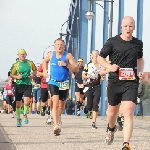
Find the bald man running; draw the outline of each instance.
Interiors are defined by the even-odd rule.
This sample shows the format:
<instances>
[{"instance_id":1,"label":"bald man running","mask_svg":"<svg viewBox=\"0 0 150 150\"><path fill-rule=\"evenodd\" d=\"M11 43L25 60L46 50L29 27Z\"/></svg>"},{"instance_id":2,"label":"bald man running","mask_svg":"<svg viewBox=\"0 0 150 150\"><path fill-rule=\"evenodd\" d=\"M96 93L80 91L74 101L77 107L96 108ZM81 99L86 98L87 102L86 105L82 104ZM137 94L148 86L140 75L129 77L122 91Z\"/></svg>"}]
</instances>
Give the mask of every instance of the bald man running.
<instances>
[{"instance_id":1,"label":"bald man running","mask_svg":"<svg viewBox=\"0 0 150 150\"><path fill-rule=\"evenodd\" d=\"M108 145L112 143L114 138L114 134L116 130L116 126L115 125L119 107L119 106L121 102L121 106L124 117L123 140L124 140L122 150L130 150L129 142L131 138L133 130L133 114L135 106L137 102L138 86L139 78L143 78L144 59L143 58L143 42L132 36L132 34L135 28L135 22L133 18L129 16L127 16L123 18L121 27L122 31L122 33L121 34L111 38L107 41L102 49L98 58L98 63L99 61L100 65L108 69L109 71L108 97L108 104L109 102L107 114L108 124L106 137L105 141ZM107 57L108 55L111 62L111 64L108 63L105 58ZM139 76L137 73L137 68L139 72Z\"/></svg>"}]
</instances>

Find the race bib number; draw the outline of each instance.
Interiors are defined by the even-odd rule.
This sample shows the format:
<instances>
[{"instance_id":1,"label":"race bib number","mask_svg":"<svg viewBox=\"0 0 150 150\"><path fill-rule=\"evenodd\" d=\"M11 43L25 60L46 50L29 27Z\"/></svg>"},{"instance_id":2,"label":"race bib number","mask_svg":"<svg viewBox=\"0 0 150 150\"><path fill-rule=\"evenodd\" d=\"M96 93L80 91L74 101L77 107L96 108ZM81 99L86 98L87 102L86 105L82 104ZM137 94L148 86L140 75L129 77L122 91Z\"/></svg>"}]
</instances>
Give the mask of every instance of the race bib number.
<instances>
[{"instance_id":1,"label":"race bib number","mask_svg":"<svg viewBox=\"0 0 150 150\"><path fill-rule=\"evenodd\" d=\"M40 84L36 84L35 86L34 84L34 89L36 89L40 88Z\"/></svg>"},{"instance_id":2,"label":"race bib number","mask_svg":"<svg viewBox=\"0 0 150 150\"><path fill-rule=\"evenodd\" d=\"M65 90L69 89L69 80L67 80L63 82L58 82L59 91L60 90Z\"/></svg>"},{"instance_id":3,"label":"race bib number","mask_svg":"<svg viewBox=\"0 0 150 150\"><path fill-rule=\"evenodd\" d=\"M84 85L82 84L77 83L78 87L80 88L84 88Z\"/></svg>"},{"instance_id":4,"label":"race bib number","mask_svg":"<svg viewBox=\"0 0 150 150\"><path fill-rule=\"evenodd\" d=\"M119 79L122 80L135 80L136 79L135 76L134 70L131 68L120 68L119 71Z\"/></svg>"},{"instance_id":5,"label":"race bib number","mask_svg":"<svg viewBox=\"0 0 150 150\"><path fill-rule=\"evenodd\" d=\"M12 91L11 90L7 90L8 95L9 94L12 94Z\"/></svg>"}]
</instances>

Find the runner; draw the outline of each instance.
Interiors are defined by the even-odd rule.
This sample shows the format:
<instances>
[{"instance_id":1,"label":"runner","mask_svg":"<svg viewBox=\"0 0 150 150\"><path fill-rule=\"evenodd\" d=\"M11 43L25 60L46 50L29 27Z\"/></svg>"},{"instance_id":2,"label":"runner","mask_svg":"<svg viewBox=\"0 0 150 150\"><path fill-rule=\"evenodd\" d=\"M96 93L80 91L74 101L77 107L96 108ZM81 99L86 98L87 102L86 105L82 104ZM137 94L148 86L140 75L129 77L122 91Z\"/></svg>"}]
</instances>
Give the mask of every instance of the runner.
<instances>
[{"instance_id":1,"label":"runner","mask_svg":"<svg viewBox=\"0 0 150 150\"><path fill-rule=\"evenodd\" d=\"M32 84L33 98L32 110L33 108L34 112L36 107L36 113L39 114L40 114L40 104L41 92L40 85L41 81L41 77L40 77L36 75L33 77ZM44 111L43 113L41 109L41 116L45 116L45 115Z\"/></svg>"},{"instance_id":2,"label":"runner","mask_svg":"<svg viewBox=\"0 0 150 150\"><path fill-rule=\"evenodd\" d=\"M121 107L124 118L123 137L124 140L122 150L130 150L129 142L132 135L133 129L133 114L135 106L137 101L138 87L139 81L137 73L137 68L139 72L139 78L143 78L144 73L143 72L144 65L143 54L143 45L142 41L141 41L136 38L132 36L133 31L135 28L135 22L133 18L129 16L127 16L123 18L121 27L122 29L122 34L116 36L109 39L105 44L100 53L100 56L98 57L98 61L102 66L106 68L110 71L109 75L108 92L108 104L109 102L107 114L108 125L107 130L106 139L105 141L108 145L112 143L114 139L114 134L116 130L116 126L115 126L119 108L121 102ZM111 64L106 61L105 59L108 55L111 62Z\"/></svg>"},{"instance_id":3,"label":"runner","mask_svg":"<svg viewBox=\"0 0 150 150\"><path fill-rule=\"evenodd\" d=\"M47 79L48 75L49 77L47 67L48 69L48 63L50 63L50 78L49 82L48 82L51 95L52 96L53 106L52 112L54 124L54 133L55 135L59 135L61 131L60 122L60 118L61 114L64 109L64 102L66 99L68 94L69 84L69 70L72 72L77 72L78 70L78 66L75 62L73 57L72 54L68 53L65 50L64 52L65 46L65 42L61 39L56 39L54 43L54 47L55 51L48 53L43 62L43 69L44 75Z\"/></svg>"},{"instance_id":4,"label":"runner","mask_svg":"<svg viewBox=\"0 0 150 150\"><path fill-rule=\"evenodd\" d=\"M13 119L16 115L16 106L15 93L16 81L17 80L12 78L12 89L13 99L12 104L13 112L12 117ZM9 78L11 73L9 70L8 74L8 78ZM20 58L16 58L16 63L19 59Z\"/></svg>"},{"instance_id":5,"label":"runner","mask_svg":"<svg viewBox=\"0 0 150 150\"><path fill-rule=\"evenodd\" d=\"M83 95L84 95L83 91L84 87L82 77L82 73L84 70L83 63L83 59L81 58L78 59L79 72L74 73L72 74L72 78L75 79L75 93L77 104L77 115L80 116L80 113L82 109L83 103Z\"/></svg>"},{"instance_id":6,"label":"runner","mask_svg":"<svg viewBox=\"0 0 150 150\"><path fill-rule=\"evenodd\" d=\"M89 112L87 109L87 94L86 94L88 89L87 84L88 78L87 73L88 75L88 66L91 62L92 64L92 54L90 54L90 60L86 65L85 63L84 70L82 73L82 77L84 88L83 90L85 102L84 107L84 113L88 119L89 118L92 119L92 112Z\"/></svg>"},{"instance_id":7,"label":"runner","mask_svg":"<svg viewBox=\"0 0 150 150\"><path fill-rule=\"evenodd\" d=\"M21 101L24 94L24 123L27 124L28 124L29 121L28 120L27 113L29 109L30 98L31 96L32 89L31 80L36 73L36 69L37 71L35 64L31 61L26 59L27 54L25 50L24 49L20 49L18 52L19 60L20 61L18 61L12 65L11 72L11 77L15 79L16 79L16 86L15 93L16 107L17 123L17 127L23 126L22 125L22 119L20 118L21 110ZM30 72L33 71L32 73Z\"/></svg>"},{"instance_id":8,"label":"runner","mask_svg":"<svg viewBox=\"0 0 150 150\"><path fill-rule=\"evenodd\" d=\"M88 89L86 94L87 96L87 110L90 112L92 112L93 123L92 124L92 129L97 129L96 123L96 119L98 115L99 104L100 98L100 70L101 68L97 61L97 59L99 52L98 50L93 50L92 53L92 63L88 64L88 71L87 76L88 80L87 81L87 85Z\"/></svg>"},{"instance_id":9,"label":"runner","mask_svg":"<svg viewBox=\"0 0 150 150\"><path fill-rule=\"evenodd\" d=\"M3 96L3 107L6 113L8 111L7 104L8 106L6 98L7 92L5 89L6 88L3 88L1 93Z\"/></svg>"},{"instance_id":10,"label":"runner","mask_svg":"<svg viewBox=\"0 0 150 150\"><path fill-rule=\"evenodd\" d=\"M50 106L51 102L49 101L51 101L51 97L49 96L48 89L48 85L46 81L46 79L43 75L43 68L41 63L38 69L37 74L37 75L41 77L41 87L40 85L41 89L41 101L42 111L45 116L46 105L47 99L48 101L48 117L46 123L47 124L51 124L52 122L52 117L50 113Z\"/></svg>"},{"instance_id":11,"label":"runner","mask_svg":"<svg viewBox=\"0 0 150 150\"><path fill-rule=\"evenodd\" d=\"M12 113L10 114L12 114L12 119L14 117L13 114L12 103L13 99L12 86L12 78L9 77L8 82L8 84L6 84L5 89L7 92L6 98L7 102L8 114Z\"/></svg>"}]
</instances>

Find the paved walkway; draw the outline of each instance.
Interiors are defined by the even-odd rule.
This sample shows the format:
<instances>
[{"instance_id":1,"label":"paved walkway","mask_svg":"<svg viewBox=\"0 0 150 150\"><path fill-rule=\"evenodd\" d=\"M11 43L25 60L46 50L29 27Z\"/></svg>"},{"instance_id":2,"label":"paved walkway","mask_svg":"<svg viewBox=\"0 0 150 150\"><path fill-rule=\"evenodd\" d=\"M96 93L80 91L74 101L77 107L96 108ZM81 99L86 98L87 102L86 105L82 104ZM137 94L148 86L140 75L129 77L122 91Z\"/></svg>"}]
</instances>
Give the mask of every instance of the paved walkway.
<instances>
[{"instance_id":1,"label":"paved walkway","mask_svg":"<svg viewBox=\"0 0 150 150\"><path fill-rule=\"evenodd\" d=\"M7 149L6 148L6 144L4 147L4 142L0 142L0 150L12 150L16 149L17 150L113 150L121 150L122 142L122 132L118 131L115 135L115 139L114 144L108 146L104 144L104 140L106 128L106 117L99 117L97 122L98 130L91 130L91 121L93 120L88 119L83 116L82 117L62 115L62 119L63 123L62 128L62 133L58 138L53 135L52 125L46 125L45 123L47 115L43 117L38 115L28 115L30 120L29 124L21 127L16 127L16 119L11 118L11 116L7 114L0 114L0 121L1 125L0 128L2 132L0 135L0 139L5 138L5 139L1 141L7 141ZM150 119L147 118L142 119L135 119L135 124L133 136L130 143L132 150L150 150Z\"/></svg>"}]
</instances>

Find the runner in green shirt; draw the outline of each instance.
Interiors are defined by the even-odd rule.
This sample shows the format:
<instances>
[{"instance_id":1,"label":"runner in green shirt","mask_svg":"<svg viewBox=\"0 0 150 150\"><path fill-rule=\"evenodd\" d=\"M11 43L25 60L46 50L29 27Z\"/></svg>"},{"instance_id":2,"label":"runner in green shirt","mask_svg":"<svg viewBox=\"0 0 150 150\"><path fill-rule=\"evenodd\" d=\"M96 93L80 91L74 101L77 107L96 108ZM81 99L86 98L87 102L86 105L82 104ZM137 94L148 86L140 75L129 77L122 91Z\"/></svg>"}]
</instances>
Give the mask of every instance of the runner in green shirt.
<instances>
[{"instance_id":1,"label":"runner in green shirt","mask_svg":"<svg viewBox=\"0 0 150 150\"><path fill-rule=\"evenodd\" d=\"M17 121L17 125L18 127L22 126L22 119L20 118L21 110L21 102L23 95L24 97L24 123L27 124L28 124L29 121L28 120L27 113L29 108L30 100L32 89L32 87L31 80L36 73L37 71L37 69L35 65L32 61L26 59L27 54L25 50L24 49L20 49L18 52L18 54L19 60L12 65L11 70L11 78L12 76L15 80L16 78L16 86L15 93L16 107Z\"/></svg>"}]
</instances>

